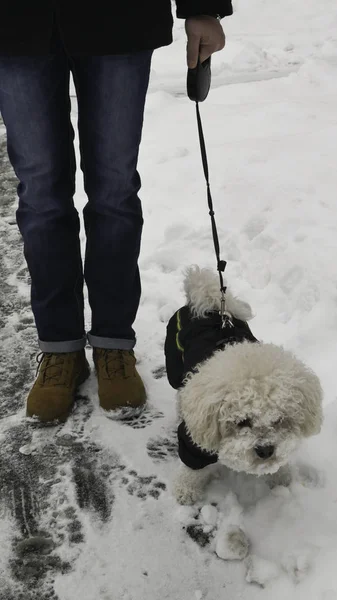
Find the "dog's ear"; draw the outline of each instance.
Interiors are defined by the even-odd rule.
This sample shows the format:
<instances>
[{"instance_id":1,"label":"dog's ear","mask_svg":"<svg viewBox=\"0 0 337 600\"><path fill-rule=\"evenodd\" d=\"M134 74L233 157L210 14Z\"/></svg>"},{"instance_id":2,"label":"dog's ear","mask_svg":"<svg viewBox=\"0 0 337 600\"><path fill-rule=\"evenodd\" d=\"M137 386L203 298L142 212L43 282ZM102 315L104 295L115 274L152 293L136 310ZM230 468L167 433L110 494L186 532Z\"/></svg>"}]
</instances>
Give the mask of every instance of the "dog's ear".
<instances>
[{"instance_id":1,"label":"dog's ear","mask_svg":"<svg viewBox=\"0 0 337 600\"><path fill-rule=\"evenodd\" d=\"M307 437L318 434L321 429L323 417L322 410L322 398L323 396L320 382L317 376L311 371L307 369L305 378L301 378L296 384L293 391L293 400L295 404L295 408L299 415L303 415L303 418L300 423L300 429L303 437Z\"/></svg>"},{"instance_id":2,"label":"dog's ear","mask_svg":"<svg viewBox=\"0 0 337 600\"><path fill-rule=\"evenodd\" d=\"M180 413L185 422L188 431L194 443L203 449L209 452L216 453L219 449L221 439L220 424L220 419L225 421L223 413L224 407L224 400L212 397L211 389L204 389L203 385L198 385L200 379L198 374L186 382L185 386L180 390L179 395Z\"/></svg>"},{"instance_id":3,"label":"dog's ear","mask_svg":"<svg viewBox=\"0 0 337 600\"><path fill-rule=\"evenodd\" d=\"M219 424L219 409L220 403L215 404L207 403L203 403L195 407L193 411L182 411L184 420L188 431L194 443L208 452L214 453L218 452L221 438Z\"/></svg>"}]
</instances>

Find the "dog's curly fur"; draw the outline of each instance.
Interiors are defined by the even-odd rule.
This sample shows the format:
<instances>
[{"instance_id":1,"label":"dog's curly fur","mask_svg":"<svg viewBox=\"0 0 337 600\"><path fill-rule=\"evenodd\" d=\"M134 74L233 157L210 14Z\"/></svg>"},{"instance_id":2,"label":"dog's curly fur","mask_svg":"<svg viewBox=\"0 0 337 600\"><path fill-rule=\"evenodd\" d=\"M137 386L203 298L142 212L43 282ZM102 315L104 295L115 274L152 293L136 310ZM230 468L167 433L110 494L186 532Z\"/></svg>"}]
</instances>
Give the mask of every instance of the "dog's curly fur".
<instances>
[{"instance_id":1,"label":"dog's curly fur","mask_svg":"<svg viewBox=\"0 0 337 600\"><path fill-rule=\"evenodd\" d=\"M187 268L185 272L184 287L187 302L194 317L204 317L207 312L214 310L220 310L219 280L210 269L201 269L197 266ZM247 321L253 317L252 309L249 304L233 296L230 289L227 288L226 295L226 309L236 318Z\"/></svg>"},{"instance_id":2,"label":"dog's curly fur","mask_svg":"<svg viewBox=\"0 0 337 600\"><path fill-rule=\"evenodd\" d=\"M322 421L322 390L318 377L290 352L271 343L252 343L245 341L218 350L205 362L197 366L196 372L188 374L178 394L178 407L192 440L203 449L217 454L221 463L234 470L259 475L274 473L287 463L290 455L297 447L302 439L319 433ZM217 277L208 270L195 267L188 270L185 280L187 302L195 317L204 316L206 311L220 308ZM186 467L180 471L175 487L177 499L182 503L189 502L200 494L198 472L187 476ZM227 309L237 318L248 320L252 315L249 305L235 298L227 291ZM273 455L266 460L259 458L255 450L257 446L273 446L275 450ZM206 479L204 472L200 479Z\"/></svg>"}]
</instances>

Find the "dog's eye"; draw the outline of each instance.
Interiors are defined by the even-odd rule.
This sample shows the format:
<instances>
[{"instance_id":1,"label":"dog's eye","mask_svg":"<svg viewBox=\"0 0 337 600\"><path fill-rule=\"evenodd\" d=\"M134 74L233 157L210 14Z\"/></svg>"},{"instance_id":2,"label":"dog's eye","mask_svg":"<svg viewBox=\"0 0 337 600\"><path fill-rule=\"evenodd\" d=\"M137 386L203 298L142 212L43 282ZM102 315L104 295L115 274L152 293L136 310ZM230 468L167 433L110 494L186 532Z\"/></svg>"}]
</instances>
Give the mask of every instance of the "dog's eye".
<instances>
[{"instance_id":1,"label":"dog's eye","mask_svg":"<svg viewBox=\"0 0 337 600\"><path fill-rule=\"evenodd\" d=\"M282 424L283 423L283 419L281 416L280 418L273 422L272 425L274 427L276 427Z\"/></svg>"},{"instance_id":2,"label":"dog's eye","mask_svg":"<svg viewBox=\"0 0 337 600\"><path fill-rule=\"evenodd\" d=\"M237 423L237 426L240 428L252 428L252 423L251 419L247 418Z\"/></svg>"}]
</instances>

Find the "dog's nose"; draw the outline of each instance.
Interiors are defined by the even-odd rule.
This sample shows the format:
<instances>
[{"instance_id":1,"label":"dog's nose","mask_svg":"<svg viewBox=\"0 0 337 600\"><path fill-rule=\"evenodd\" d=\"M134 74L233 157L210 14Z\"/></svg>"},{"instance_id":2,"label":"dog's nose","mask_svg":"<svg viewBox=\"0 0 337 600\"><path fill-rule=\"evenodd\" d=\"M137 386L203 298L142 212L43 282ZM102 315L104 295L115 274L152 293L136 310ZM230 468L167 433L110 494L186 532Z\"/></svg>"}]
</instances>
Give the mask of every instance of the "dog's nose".
<instances>
[{"instance_id":1,"label":"dog's nose","mask_svg":"<svg viewBox=\"0 0 337 600\"><path fill-rule=\"evenodd\" d=\"M254 449L258 457L265 460L271 458L274 453L275 449L274 446L270 445L265 445L267 446L259 446Z\"/></svg>"}]
</instances>

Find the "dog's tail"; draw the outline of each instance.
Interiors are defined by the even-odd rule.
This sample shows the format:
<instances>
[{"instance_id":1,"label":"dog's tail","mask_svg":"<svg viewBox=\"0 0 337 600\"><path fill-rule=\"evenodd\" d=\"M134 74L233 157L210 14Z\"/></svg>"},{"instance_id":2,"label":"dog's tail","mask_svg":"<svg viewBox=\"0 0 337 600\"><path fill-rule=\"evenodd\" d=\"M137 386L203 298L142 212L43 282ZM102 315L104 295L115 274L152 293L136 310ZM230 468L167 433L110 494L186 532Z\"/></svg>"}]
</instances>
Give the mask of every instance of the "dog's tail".
<instances>
[{"instance_id":1,"label":"dog's tail","mask_svg":"<svg viewBox=\"0 0 337 600\"><path fill-rule=\"evenodd\" d=\"M209 269L205 268L201 269L197 266L190 266L185 272L184 286L187 302L192 312L193 316L198 317L204 317L207 312L213 310L220 310L220 301L221 295L219 289L219 280L217 275ZM226 294L226 309L235 317L241 320L248 321L253 317L252 310L249 304L233 296L227 287Z\"/></svg>"}]
</instances>

